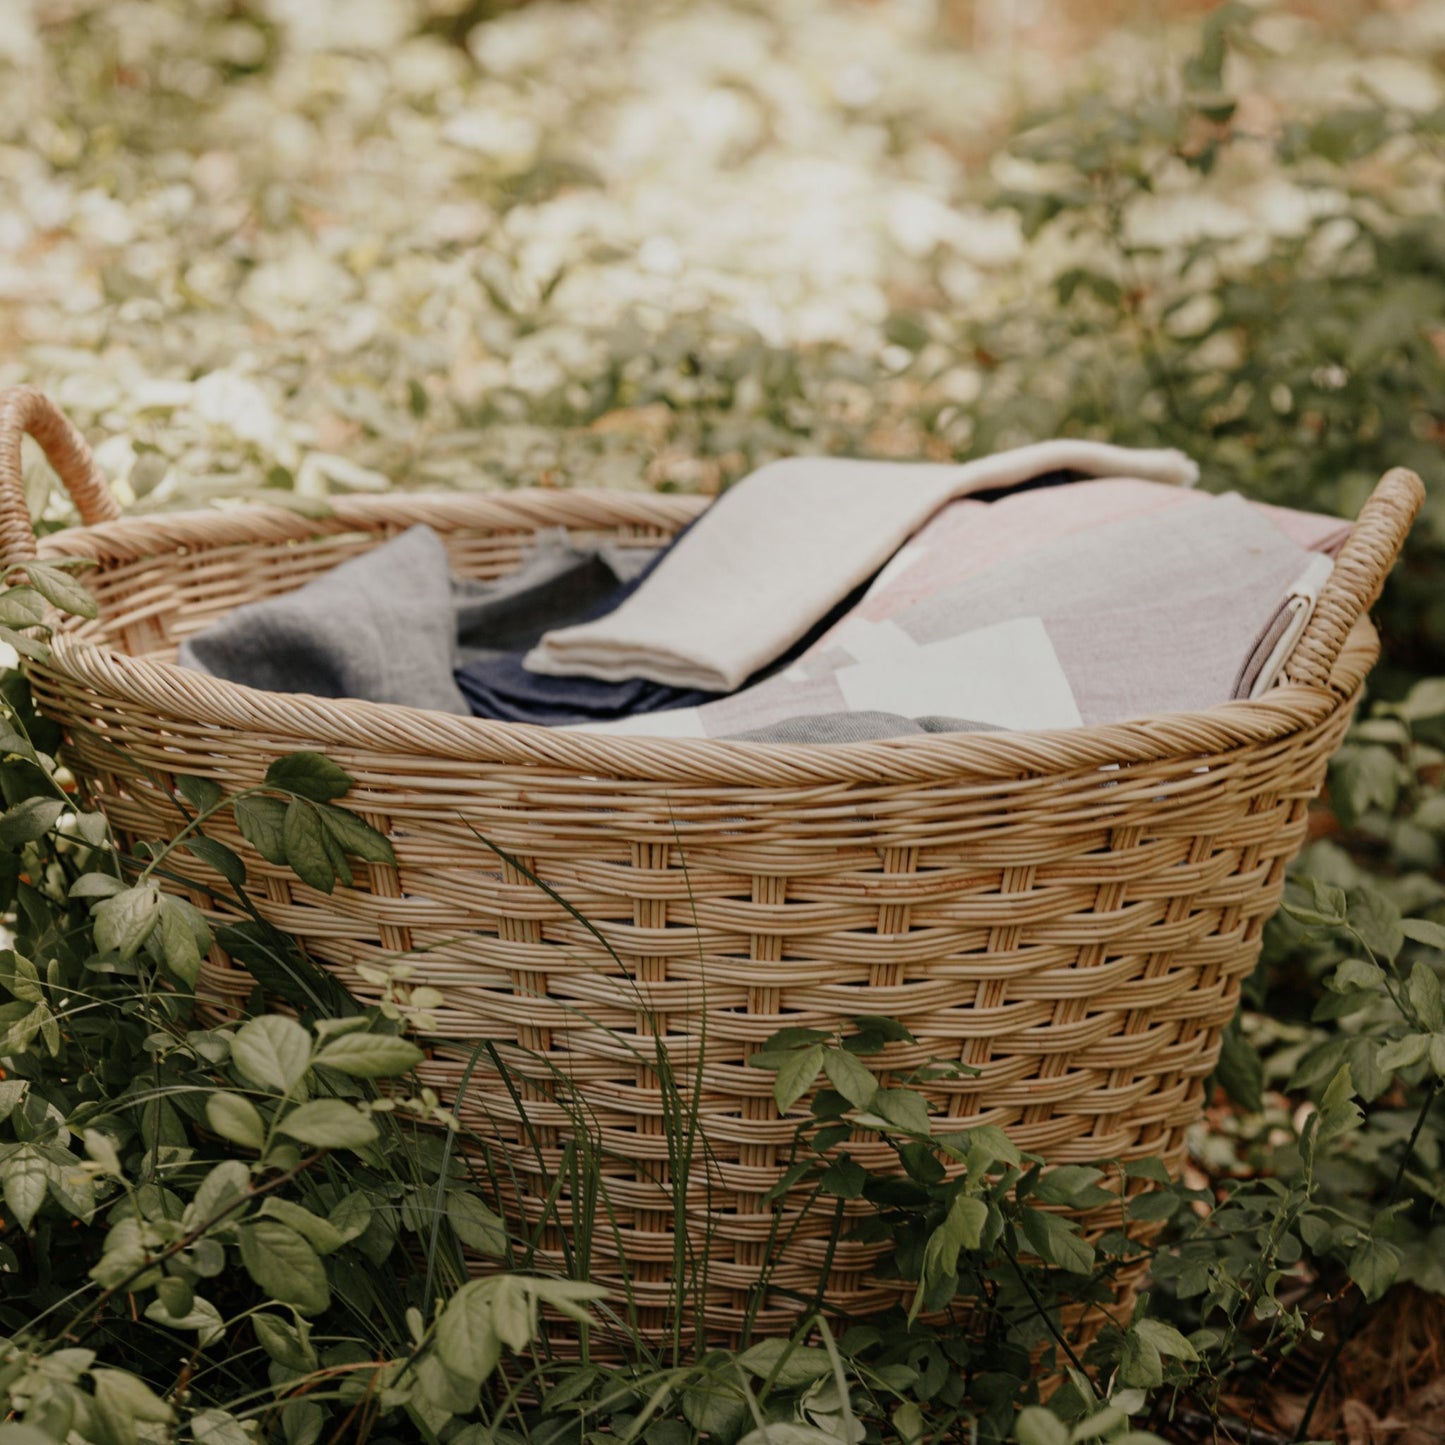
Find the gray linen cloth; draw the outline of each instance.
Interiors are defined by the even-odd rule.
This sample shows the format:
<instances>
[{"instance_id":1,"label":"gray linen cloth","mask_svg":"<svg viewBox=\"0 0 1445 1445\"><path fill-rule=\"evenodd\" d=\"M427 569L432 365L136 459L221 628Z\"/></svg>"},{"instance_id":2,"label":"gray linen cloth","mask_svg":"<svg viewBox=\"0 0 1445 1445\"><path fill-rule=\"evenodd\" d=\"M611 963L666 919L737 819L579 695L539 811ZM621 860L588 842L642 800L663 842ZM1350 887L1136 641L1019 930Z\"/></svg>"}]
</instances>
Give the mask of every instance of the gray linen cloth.
<instances>
[{"instance_id":1,"label":"gray linen cloth","mask_svg":"<svg viewBox=\"0 0 1445 1445\"><path fill-rule=\"evenodd\" d=\"M452 677L459 664L527 647L547 629L584 614L648 565L651 551L611 545L578 549L560 528L539 533L519 569L487 582L453 580L444 544L429 526L419 525L291 592L241 607L181 644L177 662L188 668L263 690L394 703L459 714L472 711Z\"/></svg>"},{"instance_id":2,"label":"gray linen cloth","mask_svg":"<svg viewBox=\"0 0 1445 1445\"><path fill-rule=\"evenodd\" d=\"M179 665L258 689L396 703L461 715L470 711L452 677L457 647L457 619L447 553L435 531L419 524L375 549L344 563L295 591L242 606L180 645Z\"/></svg>"}]
</instances>

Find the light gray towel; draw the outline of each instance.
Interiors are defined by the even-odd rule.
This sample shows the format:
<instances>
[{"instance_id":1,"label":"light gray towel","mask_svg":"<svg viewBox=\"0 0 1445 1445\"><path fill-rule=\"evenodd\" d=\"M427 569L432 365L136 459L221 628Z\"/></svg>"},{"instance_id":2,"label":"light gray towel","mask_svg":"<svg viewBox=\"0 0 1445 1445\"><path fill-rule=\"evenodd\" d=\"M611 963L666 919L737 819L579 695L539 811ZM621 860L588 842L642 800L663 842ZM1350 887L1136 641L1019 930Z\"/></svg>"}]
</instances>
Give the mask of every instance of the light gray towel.
<instances>
[{"instance_id":1,"label":"light gray towel","mask_svg":"<svg viewBox=\"0 0 1445 1445\"><path fill-rule=\"evenodd\" d=\"M463 715L471 711L452 677L457 641L453 586L445 548L432 528L417 525L381 546L348 561L293 592L243 606L181 644L178 661L183 666L252 687L272 691L396 703Z\"/></svg>"},{"instance_id":2,"label":"light gray towel","mask_svg":"<svg viewBox=\"0 0 1445 1445\"><path fill-rule=\"evenodd\" d=\"M367 553L346 562L295 591L239 608L182 644L177 661L184 667L264 690L395 703L459 714L472 712L452 676L458 665L528 647L550 626L586 614L649 565L653 551L610 544L579 549L561 528L539 532L519 568L493 581L453 580L444 544L430 526L418 525Z\"/></svg>"},{"instance_id":3,"label":"light gray towel","mask_svg":"<svg viewBox=\"0 0 1445 1445\"><path fill-rule=\"evenodd\" d=\"M1053 471L1075 471L1094 476L1125 476L1189 486L1197 479L1197 465L1176 450L1142 451L1082 441L1058 440L1027 446L956 466L799 457L766 465L732 488L686 534L631 597L604 618L548 633L525 659L528 670L549 675L579 675L615 683L637 677L683 688L729 693L777 658L877 569L944 504L971 493L1012 486Z\"/></svg>"}]
</instances>

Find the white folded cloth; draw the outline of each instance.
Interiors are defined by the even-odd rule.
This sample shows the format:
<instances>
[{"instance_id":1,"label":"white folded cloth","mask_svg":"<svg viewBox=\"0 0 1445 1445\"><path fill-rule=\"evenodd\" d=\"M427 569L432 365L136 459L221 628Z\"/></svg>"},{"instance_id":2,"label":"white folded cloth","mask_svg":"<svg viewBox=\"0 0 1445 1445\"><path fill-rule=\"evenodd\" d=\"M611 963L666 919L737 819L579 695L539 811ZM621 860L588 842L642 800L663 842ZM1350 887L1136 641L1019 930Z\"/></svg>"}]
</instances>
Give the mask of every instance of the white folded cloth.
<instances>
[{"instance_id":1,"label":"white folded cloth","mask_svg":"<svg viewBox=\"0 0 1445 1445\"><path fill-rule=\"evenodd\" d=\"M1061 438L957 465L798 457L768 464L733 487L686 534L631 597L604 618L547 633L524 661L529 671L617 682L637 677L681 687L728 693L780 655L877 569L942 506L971 493L1014 486L1050 472L1075 471L1090 476L1125 476L1189 487L1198 479L1198 465L1177 450L1139 450Z\"/></svg>"}]
</instances>

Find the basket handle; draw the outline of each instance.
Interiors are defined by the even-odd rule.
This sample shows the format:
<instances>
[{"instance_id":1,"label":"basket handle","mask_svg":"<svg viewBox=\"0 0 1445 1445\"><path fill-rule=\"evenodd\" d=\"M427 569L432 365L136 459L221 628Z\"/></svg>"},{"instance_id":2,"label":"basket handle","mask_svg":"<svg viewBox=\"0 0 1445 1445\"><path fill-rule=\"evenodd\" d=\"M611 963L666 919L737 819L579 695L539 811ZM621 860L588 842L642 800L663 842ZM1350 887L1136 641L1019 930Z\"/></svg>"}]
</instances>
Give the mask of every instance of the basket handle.
<instances>
[{"instance_id":1,"label":"basket handle","mask_svg":"<svg viewBox=\"0 0 1445 1445\"><path fill-rule=\"evenodd\" d=\"M22 475L22 438L30 434L39 444L77 506L83 523L89 525L117 519L121 513L83 437L70 421L44 394L29 386L17 386L0 392L0 567L22 563L37 556L36 539L26 503Z\"/></svg>"},{"instance_id":2,"label":"basket handle","mask_svg":"<svg viewBox=\"0 0 1445 1445\"><path fill-rule=\"evenodd\" d=\"M1426 498L1423 484L1415 472L1396 467L1385 474L1365 503L1323 589L1309 623L1287 665L1286 678L1290 682L1328 690L1333 667L1353 626L1378 599L1385 581L1398 556L1411 525Z\"/></svg>"}]
</instances>

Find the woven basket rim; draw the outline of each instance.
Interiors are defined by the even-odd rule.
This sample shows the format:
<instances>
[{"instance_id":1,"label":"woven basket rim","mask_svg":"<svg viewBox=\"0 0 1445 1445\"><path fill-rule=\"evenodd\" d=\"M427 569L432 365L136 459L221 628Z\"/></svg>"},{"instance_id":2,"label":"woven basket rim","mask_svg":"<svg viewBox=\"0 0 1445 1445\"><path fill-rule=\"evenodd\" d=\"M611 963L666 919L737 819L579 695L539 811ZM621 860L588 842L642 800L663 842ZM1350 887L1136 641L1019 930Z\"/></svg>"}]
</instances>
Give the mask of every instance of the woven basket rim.
<instances>
[{"instance_id":1,"label":"woven basket rim","mask_svg":"<svg viewBox=\"0 0 1445 1445\"><path fill-rule=\"evenodd\" d=\"M1319 723L1338 707L1351 705L1379 651L1374 627L1362 615L1337 659L1329 689L1287 682L1260 699L1231 701L1203 711L1155 714L1116 723L1043 731L964 732L820 745L600 734L441 713L401 705L261 691L156 660L139 658L74 634L83 623L67 619L56 632L50 662L30 666L72 679L103 696L193 724L282 738L343 754L354 747L455 763L562 767L568 771L659 782L805 787L841 783L906 783L971 775L984 779L1038 775L1218 754L1249 746L1264 746ZM122 519L50 534L39 545L42 556L84 556L105 564L185 553L189 548L280 541L359 531L380 534L424 521L440 524L566 525L566 515L603 511L617 524L672 527L705 506L706 498L604 491L523 489L511 492L437 496L406 494L347 499L322 518L268 505L178 512Z\"/></svg>"}]
</instances>

